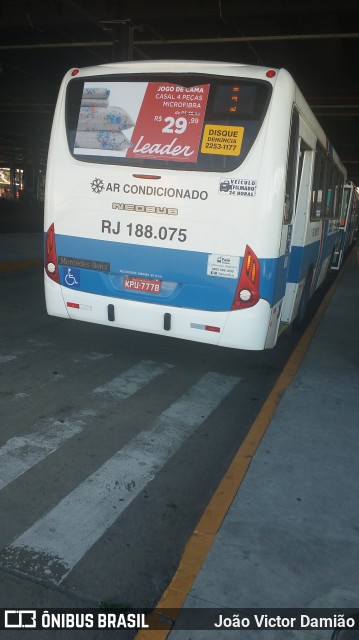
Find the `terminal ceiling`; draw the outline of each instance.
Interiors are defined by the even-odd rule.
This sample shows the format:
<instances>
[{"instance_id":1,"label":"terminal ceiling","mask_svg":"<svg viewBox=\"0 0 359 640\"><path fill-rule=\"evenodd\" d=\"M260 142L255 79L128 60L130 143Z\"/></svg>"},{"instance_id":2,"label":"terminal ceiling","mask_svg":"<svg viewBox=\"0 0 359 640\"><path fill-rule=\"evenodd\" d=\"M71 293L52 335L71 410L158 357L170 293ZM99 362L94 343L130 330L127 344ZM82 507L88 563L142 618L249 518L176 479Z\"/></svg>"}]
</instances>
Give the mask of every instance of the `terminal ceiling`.
<instances>
[{"instance_id":1,"label":"terminal ceiling","mask_svg":"<svg viewBox=\"0 0 359 640\"><path fill-rule=\"evenodd\" d=\"M23 161L29 161L34 153L45 161L54 105L61 80L67 69L129 59L203 59L255 64L278 68L284 67L293 75L335 148L347 167L349 178L359 185L359 0L183 0L179 1L166 0L0 0L0 166L12 162L20 166Z\"/></svg>"}]
</instances>

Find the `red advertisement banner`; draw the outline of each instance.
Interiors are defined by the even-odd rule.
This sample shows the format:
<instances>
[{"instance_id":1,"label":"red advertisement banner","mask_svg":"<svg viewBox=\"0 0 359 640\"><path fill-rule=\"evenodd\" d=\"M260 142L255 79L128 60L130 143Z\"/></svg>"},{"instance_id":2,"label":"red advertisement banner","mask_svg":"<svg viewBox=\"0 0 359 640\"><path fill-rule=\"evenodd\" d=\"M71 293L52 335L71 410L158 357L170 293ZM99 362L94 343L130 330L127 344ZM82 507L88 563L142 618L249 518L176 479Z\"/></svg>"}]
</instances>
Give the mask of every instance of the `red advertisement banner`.
<instances>
[{"instance_id":1,"label":"red advertisement banner","mask_svg":"<svg viewBox=\"0 0 359 640\"><path fill-rule=\"evenodd\" d=\"M199 148L209 89L209 85L203 85L192 87L184 87L174 84L163 82L152 82L148 84L131 139L132 146L127 150L126 157L145 159L156 159L180 162L196 162Z\"/></svg>"}]
</instances>

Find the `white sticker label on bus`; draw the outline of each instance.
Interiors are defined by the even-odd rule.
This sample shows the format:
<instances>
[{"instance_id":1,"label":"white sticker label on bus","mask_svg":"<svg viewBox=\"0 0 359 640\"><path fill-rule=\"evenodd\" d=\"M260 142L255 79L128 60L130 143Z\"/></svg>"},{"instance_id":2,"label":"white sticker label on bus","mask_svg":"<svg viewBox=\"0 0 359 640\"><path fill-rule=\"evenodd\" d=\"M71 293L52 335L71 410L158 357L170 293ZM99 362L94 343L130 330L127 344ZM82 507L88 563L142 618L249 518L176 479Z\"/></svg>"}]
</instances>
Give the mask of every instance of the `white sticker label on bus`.
<instances>
[{"instance_id":1,"label":"white sticker label on bus","mask_svg":"<svg viewBox=\"0 0 359 640\"><path fill-rule=\"evenodd\" d=\"M256 195L257 181L248 179L233 179L221 178L219 186L219 193L222 194L241 196L253 197Z\"/></svg>"},{"instance_id":2,"label":"white sticker label on bus","mask_svg":"<svg viewBox=\"0 0 359 640\"><path fill-rule=\"evenodd\" d=\"M214 254L209 254L208 259L207 271L207 275L219 277L232 278L238 278L240 260L239 256L233 256Z\"/></svg>"}]
</instances>

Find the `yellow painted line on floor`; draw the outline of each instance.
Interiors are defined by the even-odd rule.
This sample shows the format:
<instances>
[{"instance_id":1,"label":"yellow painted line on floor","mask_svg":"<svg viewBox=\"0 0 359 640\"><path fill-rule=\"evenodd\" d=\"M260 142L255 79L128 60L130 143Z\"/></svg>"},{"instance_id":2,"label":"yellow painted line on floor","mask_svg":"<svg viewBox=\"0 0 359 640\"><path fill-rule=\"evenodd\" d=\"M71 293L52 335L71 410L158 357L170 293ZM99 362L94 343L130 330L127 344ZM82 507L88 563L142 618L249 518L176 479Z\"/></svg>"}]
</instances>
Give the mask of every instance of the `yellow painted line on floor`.
<instances>
[{"instance_id":1,"label":"yellow painted line on floor","mask_svg":"<svg viewBox=\"0 0 359 640\"><path fill-rule=\"evenodd\" d=\"M353 253L338 275L332 286L326 294L320 306L287 362L238 451L206 508L193 533L186 544L178 567L171 582L160 599L154 611L147 618L147 622L151 627L151 622L156 629L141 630L135 635L135 640L166 640L172 628L212 545L220 527L243 480L254 455L265 433L285 391L291 383L306 353L318 326L353 256Z\"/></svg>"},{"instance_id":2,"label":"yellow painted line on floor","mask_svg":"<svg viewBox=\"0 0 359 640\"><path fill-rule=\"evenodd\" d=\"M28 260L23 260L15 261L0 263L0 273L7 273L11 272L24 270L42 265L42 260L38 259L30 259Z\"/></svg>"}]
</instances>

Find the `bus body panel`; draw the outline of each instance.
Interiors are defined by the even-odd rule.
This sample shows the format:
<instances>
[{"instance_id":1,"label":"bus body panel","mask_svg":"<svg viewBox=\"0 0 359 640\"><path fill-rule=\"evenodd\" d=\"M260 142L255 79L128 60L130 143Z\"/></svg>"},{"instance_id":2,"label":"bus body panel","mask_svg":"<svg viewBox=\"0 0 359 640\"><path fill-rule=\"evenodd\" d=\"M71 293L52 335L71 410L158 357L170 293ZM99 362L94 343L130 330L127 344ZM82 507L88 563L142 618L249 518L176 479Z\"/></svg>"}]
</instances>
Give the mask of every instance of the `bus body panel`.
<instances>
[{"instance_id":1,"label":"bus body panel","mask_svg":"<svg viewBox=\"0 0 359 640\"><path fill-rule=\"evenodd\" d=\"M51 281L46 277L45 282L45 291L51 294L51 304L48 308L48 314L53 315L120 328L164 335L221 346L255 350L262 349L265 342L270 312L269 304L264 300L260 300L254 308L237 311L212 313L199 310L191 310L147 303L104 296L94 296L85 292L77 291L58 286L55 293L51 288ZM164 329L166 313L171 315L171 330ZM114 320L108 320L108 305L114 305ZM241 333L238 332L238 322L236 316L241 314ZM263 324L263 313L266 317L267 321ZM67 308L67 314L62 313ZM248 341L248 335L253 337ZM145 324L143 320L144 315L146 319Z\"/></svg>"},{"instance_id":2,"label":"bus body panel","mask_svg":"<svg viewBox=\"0 0 359 640\"><path fill-rule=\"evenodd\" d=\"M83 290L96 295L107 295L157 304L169 304L173 306L216 311L227 311L231 309L239 274L243 265L243 255L237 256L184 250L180 251L154 247L145 247L132 244L82 238L56 234L56 244L58 253L60 282L63 287L78 291ZM261 265L259 293L261 298L275 304L282 298L285 284L284 277L280 278L276 273L283 274L283 258L281 259L262 259ZM135 267L134 276L161 282L161 291L150 287L142 289L125 289L125 280L131 278L131 265ZM227 277L207 275L211 268L225 269ZM229 271L236 274L236 278L227 276ZM230 266L226 264L228 260L232 260Z\"/></svg>"},{"instance_id":3,"label":"bus body panel","mask_svg":"<svg viewBox=\"0 0 359 640\"><path fill-rule=\"evenodd\" d=\"M275 346L281 320L294 319L309 264L313 266L313 292L324 278L332 255L336 227L329 229L330 221L309 222L310 188L307 184L306 211L301 214L306 222L296 227L296 217L289 224L283 223L289 137L293 105L297 103L301 118L299 133L313 149L308 171L311 175L316 139L325 142L325 137L290 75L284 70L276 71L273 79L268 79L264 68L216 63L146 63L120 63L81 70L75 78L91 78L139 73L196 74L209 78L242 78L270 83L272 94L260 128L243 162L232 171L185 171L179 166L167 168L146 167L85 160L71 153L68 144L65 115L67 86L72 80L70 71L63 80L55 112L47 167L44 229L45 236L53 223L59 276L57 284L45 270L45 290L48 313L55 315L242 349L262 349ZM256 277L259 299L251 308L233 308L239 282L244 272L248 246L258 262ZM164 327L164 315L171 316L170 329ZM109 319L108 305L113 306L114 320Z\"/></svg>"},{"instance_id":4,"label":"bus body panel","mask_svg":"<svg viewBox=\"0 0 359 640\"><path fill-rule=\"evenodd\" d=\"M299 112L299 154L301 158L296 184L297 196L295 215L293 221L292 238L289 264L288 279L282 313L282 321L287 324L291 324L296 318L299 310L301 299L307 280L310 280L309 297L313 294L326 278L339 242L339 222L338 215L314 220L311 214L313 191L314 168L316 155L316 148L319 142L322 146L329 144L313 115L308 109L301 93L297 88L296 95L296 106ZM335 151L331 149L330 154L333 161L344 176L345 171Z\"/></svg>"}]
</instances>

